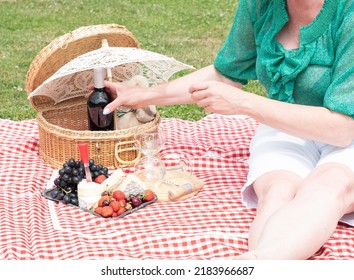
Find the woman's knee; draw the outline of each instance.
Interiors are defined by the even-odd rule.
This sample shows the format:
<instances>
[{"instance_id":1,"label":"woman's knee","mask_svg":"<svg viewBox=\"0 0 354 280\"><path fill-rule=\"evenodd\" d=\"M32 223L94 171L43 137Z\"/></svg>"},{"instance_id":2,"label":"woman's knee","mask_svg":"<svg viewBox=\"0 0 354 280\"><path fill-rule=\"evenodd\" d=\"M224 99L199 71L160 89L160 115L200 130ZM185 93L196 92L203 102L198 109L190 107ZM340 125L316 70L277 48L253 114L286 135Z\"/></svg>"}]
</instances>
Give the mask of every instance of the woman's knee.
<instances>
[{"instance_id":1,"label":"woman's knee","mask_svg":"<svg viewBox=\"0 0 354 280\"><path fill-rule=\"evenodd\" d=\"M319 166L305 179L301 185L300 192L309 192L308 196L309 195L313 197L322 197L322 199L328 198L329 199L335 199L339 201L344 203L343 207L346 209L350 209L354 210L354 172L350 169L344 165L337 163L327 163Z\"/></svg>"},{"instance_id":2,"label":"woman's knee","mask_svg":"<svg viewBox=\"0 0 354 280\"><path fill-rule=\"evenodd\" d=\"M333 189L333 191L340 193L341 192L347 192L353 187L354 181L354 173L349 168L344 165L337 163L327 163L319 166L305 179L303 185L307 185L309 187L314 187Z\"/></svg>"},{"instance_id":3,"label":"woman's knee","mask_svg":"<svg viewBox=\"0 0 354 280\"><path fill-rule=\"evenodd\" d=\"M267 202L272 203L283 203L289 201L293 199L300 183L301 179L299 176L292 172L283 170L285 171L275 171L269 172L263 175L255 181L254 185L254 189L257 195L260 204Z\"/></svg>"}]
</instances>

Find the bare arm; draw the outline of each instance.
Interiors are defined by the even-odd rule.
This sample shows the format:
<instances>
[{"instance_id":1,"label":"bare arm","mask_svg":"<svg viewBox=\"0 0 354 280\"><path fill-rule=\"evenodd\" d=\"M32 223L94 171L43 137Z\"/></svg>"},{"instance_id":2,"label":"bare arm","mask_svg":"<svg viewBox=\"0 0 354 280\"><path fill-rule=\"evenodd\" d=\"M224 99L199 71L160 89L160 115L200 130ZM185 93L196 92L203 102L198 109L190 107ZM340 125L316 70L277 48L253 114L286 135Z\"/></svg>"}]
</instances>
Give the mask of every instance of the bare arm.
<instances>
[{"instance_id":1,"label":"bare arm","mask_svg":"<svg viewBox=\"0 0 354 280\"><path fill-rule=\"evenodd\" d=\"M149 88L138 88L130 87L117 83L112 83L106 82L106 88L116 97L114 101L107 106L111 112L116 108L122 105L133 108L137 108L149 105L162 105L189 104L196 102L191 98L190 89L191 85L197 82L210 81L219 81L231 85L231 86L240 88L241 84L233 82L225 78L215 69L213 64L172 81Z\"/></svg>"},{"instance_id":2,"label":"bare arm","mask_svg":"<svg viewBox=\"0 0 354 280\"><path fill-rule=\"evenodd\" d=\"M344 147L350 144L354 138L354 119L349 116L335 112L323 107L309 106L287 103L274 100L244 91L240 89L213 82L195 83L191 90L195 103L204 108L206 112L211 112L223 114L245 114L257 120L262 123L296 136L307 139L317 140L326 143Z\"/></svg>"},{"instance_id":3,"label":"bare arm","mask_svg":"<svg viewBox=\"0 0 354 280\"><path fill-rule=\"evenodd\" d=\"M253 108L248 114L263 123L293 135L308 139L318 140L322 142L344 147L350 144L354 138L354 119L346 115L332 111L326 108L322 107L309 106L285 103L261 97L259 98L255 97L252 103Z\"/></svg>"},{"instance_id":4,"label":"bare arm","mask_svg":"<svg viewBox=\"0 0 354 280\"><path fill-rule=\"evenodd\" d=\"M195 103L209 113L215 113L228 115L237 114L242 114L247 115L257 120L262 123L296 136L307 139L317 140L326 143L344 147L350 144L354 138L354 119L348 116L320 107L291 104L274 100L251 93L243 91L240 84L229 80L224 77L211 65L168 83L145 89L134 88L125 86L119 84L107 83L106 85L110 91L118 96L112 103L107 106L112 111L119 106L123 105L133 108L137 108L152 104L157 105L188 104Z\"/></svg>"}]
</instances>

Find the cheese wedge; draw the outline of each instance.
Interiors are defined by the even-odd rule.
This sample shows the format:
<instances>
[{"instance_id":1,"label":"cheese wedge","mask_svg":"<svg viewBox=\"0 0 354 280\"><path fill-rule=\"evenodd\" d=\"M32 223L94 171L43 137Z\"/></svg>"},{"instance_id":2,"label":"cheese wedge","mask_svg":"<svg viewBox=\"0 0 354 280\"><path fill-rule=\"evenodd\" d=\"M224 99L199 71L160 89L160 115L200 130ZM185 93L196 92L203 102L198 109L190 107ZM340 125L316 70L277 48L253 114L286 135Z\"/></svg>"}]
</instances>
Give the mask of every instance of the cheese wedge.
<instances>
[{"instance_id":1,"label":"cheese wedge","mask_svg":"<svg viewBox=\"0 0 354 280\"><path fill-rule=\"evenodd\" d=\"M101 183L101 186L105 188L104 189L109 191L109 192L113 193L114 190L116 190L126 177L124 172L120 169L117 169L105 180Z\"/></svg>"},{"instance_id":2,"label":"cheese wedge","mask_svg":"<svg viewBox=\"0 0 354 280\"><path fill-rule=\"evenodd\" d=\"M77 189L78 193L78 197L79 205L80 208L89 209L89 211L96 202L100 199L101 195L106 189L104 185L93 182L87 183L86 179L83 179L78 185Z\"/></svg>"},{"instance_id":3,"label":"cheese wedge","mask_svg":"<svg viewBox=\"0 0 354 280\"><path fill-rule=\"evenodd\" d=\"M119 185L117 189L122 190L126 197L128 197L131 195L136 195L143 192L145 189L146 191L146 187L145 183L134 174L128 174L124 179Z\"/></svg>"}]
</instances>

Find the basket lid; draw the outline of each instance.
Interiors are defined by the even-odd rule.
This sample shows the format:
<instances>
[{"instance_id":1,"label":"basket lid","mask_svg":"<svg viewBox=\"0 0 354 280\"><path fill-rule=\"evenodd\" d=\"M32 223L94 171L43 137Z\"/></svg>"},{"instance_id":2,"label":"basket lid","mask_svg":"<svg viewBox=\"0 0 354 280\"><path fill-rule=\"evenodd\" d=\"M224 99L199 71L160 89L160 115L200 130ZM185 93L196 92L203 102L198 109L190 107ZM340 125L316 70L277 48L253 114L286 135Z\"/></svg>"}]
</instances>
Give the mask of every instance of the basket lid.
<instances>
[{"instance_id":1,"label":"basket lid","mask_svg":"<svg viewBox=\"0 0 354 280\"><path fill-rule=\"evenodd\" d=\"M32 62L27 73L25 84L26 90L28 95L64 65L73 59L83 54L102 47L102 40L106 38L109 46L118 47L131 47L140 48L140 45L138 41L130 31L124 26L116 24L99 24L101 25L84 26L59 37L55 39L40 51L36 56ZM38 111L42 111L50 108L54 106L54 102L51 98L44 96L35 96L29 100L33 107Z\"/></svg>"}]
</instances>

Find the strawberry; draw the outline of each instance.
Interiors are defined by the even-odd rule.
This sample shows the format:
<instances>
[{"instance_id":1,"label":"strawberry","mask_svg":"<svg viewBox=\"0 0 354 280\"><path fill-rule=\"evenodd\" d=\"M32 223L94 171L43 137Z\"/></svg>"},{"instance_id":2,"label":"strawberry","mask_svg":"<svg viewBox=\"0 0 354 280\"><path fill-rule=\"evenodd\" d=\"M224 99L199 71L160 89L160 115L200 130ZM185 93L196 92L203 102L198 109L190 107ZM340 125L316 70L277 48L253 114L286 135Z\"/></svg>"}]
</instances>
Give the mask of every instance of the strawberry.
<instances>
[{"instance_id":1,"label":"strawberry","mask_svg":"<svg viewBox=\"0 0 354 280\"><path fill-rule=\"evenodd\" d=\"M148 189L146 190L142 193L142 199L145 201L150 201L154 199L155 195L155 194L152 190Z\"/></svg>"},{"instance_id":2,"label":"strawberry","mask_svg":"<svg viewBox=\"0 0 354 280\"><path fill-rule=\"evenodd\" d=\"M95 183L100 184L106 180L108 178L104 175L102 174L98 176L94 179L94 181Z\"/></svg>"},{"instance_id":3,"label":"strawberry","mask_svg":"<svg viewBox=\"0 0 354 280\"><path fill-rule=\"evenodd\" d=\"M102 208L102 212L101 214L102 216L108 218L106 217L111 217L113 213L113 208L110 206L105 206Z\"/></svg>"},{"instance_id":4,"label":"strawberry","mask_svg":"<svg viewBox=\"0 0 354 280\"><path fill-rule=\"evenodd\" d=\"M115 200L120 201L121 199L125 199L123 200L127 199L125 198L125 194L120 190L115 190L112 195L112 196Z\"/></svg>"},{"instance_id":5,"label":"strawberry","mask_svg":"<svg viewBox=\"0 0 354 280\"><path fill-rule=\"evenodd\" d=\"M122 207L122 208L119 209L117 213L118 216L124 213L125 211L126 213L126 209Z\"/></svg>"},{"instance_id":6,"label":"strawberry","mask_svg":"<svg viewBox=\"0 0 354 280\"><path fill-rule=\"evenodd\" d=\"M120 202L119 202L115 200L116 201L111 201L110 205L113 209L114 212L118 212L118 211L121 207L121 206Z\"/></svg>"},{"instance_id":7,"label":"strawberry","mask_svg":"<svg viewBox=\"0 0 354 280\"><path fill-rule=\"evenodd\" d=\"M102 214L102 211L103 207L97 207L95 210L96 213L100 215Z\"/></svg>"},{"instance_id":8,"label":"strawberry","mask_svg":"<svg viewBox=\"0 0 354 280\"><path fill-rule=\"evenodd\" d=\"M121 207L125 208L126 204L126 200L125 199L121 199L119 200L120 206Z\"/></svg>"}]
</instances>

